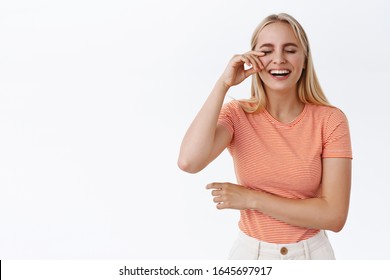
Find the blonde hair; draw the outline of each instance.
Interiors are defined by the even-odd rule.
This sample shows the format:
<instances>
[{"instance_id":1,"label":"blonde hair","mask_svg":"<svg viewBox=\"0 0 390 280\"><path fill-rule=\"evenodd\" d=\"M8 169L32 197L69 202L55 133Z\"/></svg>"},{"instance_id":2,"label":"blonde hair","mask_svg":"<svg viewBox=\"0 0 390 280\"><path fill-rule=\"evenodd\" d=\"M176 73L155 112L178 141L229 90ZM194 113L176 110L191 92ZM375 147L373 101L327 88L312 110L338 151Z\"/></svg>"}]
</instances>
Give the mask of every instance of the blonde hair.
<instances>
[{"instance_id":1,"label":"blonde hair","mask_svg":"<svg viewBox=\"0 0 390 280\"><path fill-rule=\"evenodd\" d=\"M267 17L257 26L252 36L251 45L251 49L254 50L256 46L259 34L265 26L277 22L281 22L288 23L292 28L295 35L303 49L305 56L305 66L301 76L297 83L298 96L301 102L319 105L332 106L328 101L320 85L315 72L308 39L304 30L297 20L285 13L278 14L274 14ZM249 113L265 109L267 104L267 96L261 79L259 73L257 73L252 75L251 95L251 99L240 100L240 104L245 111Z\"/></svg>"}]
</instances>

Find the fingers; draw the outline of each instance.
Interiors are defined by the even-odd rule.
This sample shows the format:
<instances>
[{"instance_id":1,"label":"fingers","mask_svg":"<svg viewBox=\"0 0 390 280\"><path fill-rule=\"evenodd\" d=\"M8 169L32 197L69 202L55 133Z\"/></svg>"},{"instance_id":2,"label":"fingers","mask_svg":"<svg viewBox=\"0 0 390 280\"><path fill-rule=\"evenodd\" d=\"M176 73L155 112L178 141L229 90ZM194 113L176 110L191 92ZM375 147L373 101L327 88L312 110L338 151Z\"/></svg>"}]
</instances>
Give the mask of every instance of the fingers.
<instances>
[{"instance_id":1,"label":"fingers","mask_svg":"<svg viewBox=\"0 0 390 280\"><path fill-rule=\"evenodd\" d=\"M216 208L219 209L224 209L229 208L226 206L228 206L225 200L226 200L226 196L225 198L224 195L226 192L226 188L228 187L229 183L211 183L206 186L206 189L212 189L211 194L213 197L213 202L216 203Z\"/></svg>"},{"instance_id":2,"label":"fingers","mask_svg":"<svg viewBox=\"0 0 390 280\"><path fill-rule=\"evenodd\" d=\"M225 203L217 203L216 206L216 208L220 210L228 208Z\"/></svg>"},{"instance_id":3,"label":"fingers","mask_svg":"<svg viewBox=\"0 0 390 280\"><path fill-rule=\"evenodd\" d=\"M265 53L257 51L251 51L254 53L251 55L256 62L257 63L257 67L260 71L264 69L265 68L261 60L260 61L260 57L264 56L265 54Z\"/></svg>"},{"instance_id":4,"label":"fingers","mask_svg":"<svg viewBox=\"0 0 390 280\"><path fill-rule=\"evenodd\" d=\"M215 189L220 190L224 187L225 183L221 183L213 182L215 183L211 183L206 186L206 189Z\"/></svg>"},{"instance_id":5,"label":"fingers","mask_svg":"<svg viewBox=\"0 0 390 280\"><path fill-rule=\"evenodd\" d=\"M265 55L263 52L255 51L251 51L244 54L242 54L240 58L242 62L243 62L249 66L252 66L253 69L257 71L260 71L265 68L264 67L260 59L260 57L264 56ZM247 71L251 70L252 69L248 69Z\"/></svg>"},{"instance_id":6,"label":"fingers","mask_svg":"<svg viewBox=\"0 0 390 280\"><path fill-rule=\"evenodd\" d=\"M229 86L233 86L239 84L251 75L257 72L261 71L265 68L260 58L264 56L264 52L256 51L250 51L243 54L238 54L233 56L221 77L225 84ZM249 67L245 67L246 64Z\"/></svg>"},{"instance_id":7,"label":"fingers","mask_svg":"<svg viewBox=\"0 0 390 280\"><path fill-rule=\"evenodd\" d=\"M221 197L222 193L222 188L224 187L224 183L211 183L206 186L206 189L211 189L211 195L214 197L213 200L214 203L217 203L217 207L218 209L218 204L220 204L223 202L223 198Z\"/></svg>"},{"instance_id":8,"label":"fingers","mask_svg":"<svg viewBox=\"0 0 390 280\"><path fill-rule=\"evenodd\" d=\"M230 183L211 183L206 186L206 189L212 189L211 193L213 197L213 202L216 203L216 208L219 209L237 209L235 210L252 209L253 207L253 197L254 193L243 186Z\"/></svg>"},{"instance_id":9,"label":"fingers","mask_svg":"<svg viewBox=\"0 0 390 280\"><path fill-rule=\"evenodd\" d=\"M248 58L250 57L244 54L241 55L239 55L239 57L240 61L244 62L247 66L252 66L252 63L250 58Z\"/></svg>"},{"instance_id":10,"label":"fingers","mask_svg":"<svg viewBox=\"0 0 390 280\"><path fill-rule=\"evenodd\" d=\"M222 195L222 191L220 190L213 190L211 193L212 196L218 196Z\"/></svg>"}]
</instances>

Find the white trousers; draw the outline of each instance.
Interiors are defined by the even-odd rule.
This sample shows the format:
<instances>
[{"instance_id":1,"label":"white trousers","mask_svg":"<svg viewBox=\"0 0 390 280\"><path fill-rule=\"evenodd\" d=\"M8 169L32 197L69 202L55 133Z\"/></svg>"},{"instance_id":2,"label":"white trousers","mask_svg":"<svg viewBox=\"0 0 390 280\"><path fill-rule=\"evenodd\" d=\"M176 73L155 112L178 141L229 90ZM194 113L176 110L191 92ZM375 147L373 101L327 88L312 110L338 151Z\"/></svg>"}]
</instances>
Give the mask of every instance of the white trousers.
<instances>
[{"instance_id":1,"label":"white trousers","mask_svg":"<svg viewBox=\"0 0 390 280\"><path fill-rule=\"evenodd\" d=\"M236 260L334 260L335 256L331 245L325 231L321 230L318 234L308 239L296 243L286 244L277 244L260 241L241 232L240 233L231 250L229 255L229 259Z\"/></svg>"}]
</instances>

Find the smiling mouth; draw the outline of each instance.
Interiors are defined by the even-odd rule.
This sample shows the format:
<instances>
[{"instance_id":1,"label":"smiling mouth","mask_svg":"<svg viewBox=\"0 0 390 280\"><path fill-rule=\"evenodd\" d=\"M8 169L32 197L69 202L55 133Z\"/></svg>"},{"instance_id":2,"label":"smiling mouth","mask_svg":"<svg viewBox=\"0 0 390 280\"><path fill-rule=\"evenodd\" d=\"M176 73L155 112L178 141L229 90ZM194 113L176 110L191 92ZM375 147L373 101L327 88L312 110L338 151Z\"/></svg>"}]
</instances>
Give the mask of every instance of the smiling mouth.
<instances>
[{"instance_id":1,"label":"smiling mouth","mask_svg":"<svg viewBox=\"0 0 390 280\"><path fill-rule=\"evenodd\" d=\"M275 77L284 77L288 76L291 72L290 70L284 69L282 70L270 70L269 73Z\"/></svg>"}]
</instances>

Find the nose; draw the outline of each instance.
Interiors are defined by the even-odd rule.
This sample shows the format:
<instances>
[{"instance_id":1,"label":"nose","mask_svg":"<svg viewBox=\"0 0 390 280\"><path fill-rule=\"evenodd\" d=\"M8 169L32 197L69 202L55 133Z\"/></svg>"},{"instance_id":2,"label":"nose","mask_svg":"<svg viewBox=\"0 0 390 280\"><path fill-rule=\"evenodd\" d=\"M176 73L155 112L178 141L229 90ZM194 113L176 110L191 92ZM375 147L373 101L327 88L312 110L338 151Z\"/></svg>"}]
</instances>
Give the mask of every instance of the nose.
<instances>
[{"instance_id":1,"label":"nose","mask_svg":"<svg viewBox=\"0 0 390 280\"><path fill-rule=\"evenodd\" d=\"M274 54L272 61L275 64L281 64L286 63L286 61L282 51L275 51Z\"/></svg>"}]
</instances>

